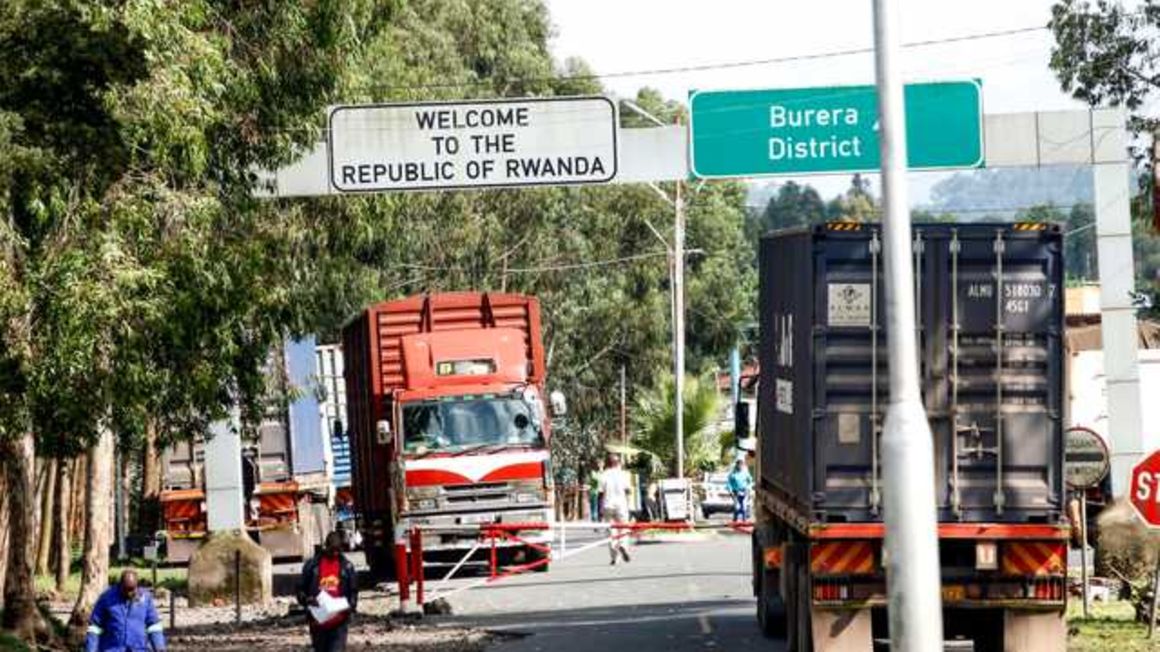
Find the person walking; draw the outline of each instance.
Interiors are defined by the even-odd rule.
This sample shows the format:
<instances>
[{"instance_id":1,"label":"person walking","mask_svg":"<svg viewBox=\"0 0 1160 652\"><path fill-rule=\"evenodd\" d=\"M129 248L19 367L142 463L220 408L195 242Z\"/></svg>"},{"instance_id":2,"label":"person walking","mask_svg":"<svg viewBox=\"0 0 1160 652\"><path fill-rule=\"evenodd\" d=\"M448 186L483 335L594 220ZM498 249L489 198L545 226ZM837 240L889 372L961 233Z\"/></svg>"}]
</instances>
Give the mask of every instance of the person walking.
<instances>
[{"instance_id":1,"label":"person walking","mask_svg":"<svg viewBox=\"0 0 1160 652\"><path fill-rule=\"evenodd\" d=\"M606 467L600 476L599 485L603 520L608 523L621 524L627 523L629 519L629 505L630 479L628 473L622 469L619 456L610 453ZM609 548L612 566L618 562L618 554L628 563L631 559L624 541L628 532L614 528L610 530Z\"/></svg>"},{"instance_id":2,"label":"person walking","mask_svg":"<svg viewBox=\"0 0 1160 652\"><path fill-rule=\"evenodd\" d=\"M297 595L299 603L308 607L319 607L318 597L324 590L331 598L345 598L348 607L320 622L311 610L308 617L311 642L314 652L341 652L345 651L350 620L357 607L358 590L355 566L342 553L342 536L340 532L334 531L327 535L323 549L303 566Z\"/></svg>"},{"instance_id":3,"label":"person walking","mask_svg":"<svg viewBox=\"0 0 1160 652\"><path fill-rule=\"evenodd\" d=\"M109 588L100 596L91 613L85 641L85 652L163 652L167 647L160 618L157 612L151 592L139 589L137 574L130 569L121 573L119 583Z\"/></svg>"},{"instance_id":4,"label":"person walking","mask_svg":"<svg viewBox=\"0 0 1160 652\"><path fill-rule=\"evenodd\" d=\"M748 498L753 481L743 458L738 458L727 478L727 487L732 495L734 502L733 521L744 521L749 519Z\"/></svg>"}]
</instances>

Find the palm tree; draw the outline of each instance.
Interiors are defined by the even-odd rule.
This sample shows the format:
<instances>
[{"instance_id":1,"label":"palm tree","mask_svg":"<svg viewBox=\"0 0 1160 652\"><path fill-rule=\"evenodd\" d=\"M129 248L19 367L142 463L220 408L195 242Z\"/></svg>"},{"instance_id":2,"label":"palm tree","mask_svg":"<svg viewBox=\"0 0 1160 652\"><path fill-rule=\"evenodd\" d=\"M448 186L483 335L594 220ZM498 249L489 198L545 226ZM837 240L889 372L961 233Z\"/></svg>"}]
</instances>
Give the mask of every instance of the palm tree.
<instances>
[{"instance_id":1,"label":"palm tree","mask_svg":"<svg viewBox=\"0 0 1160 652\"><path fill-rule=\"evenodd\" d=\"M713 427L718 418L721 399L710 377L702 379L687 377L684 389L684 470L686 476L716 466L720 460L720 442ZM672 472L676 471L675 414L675 384L672 378L666 378L659 387L647 393L639 400L634 418L637 434L633 437L636 444L660 460L665 468Z\"/></svg>"}]
</instances>

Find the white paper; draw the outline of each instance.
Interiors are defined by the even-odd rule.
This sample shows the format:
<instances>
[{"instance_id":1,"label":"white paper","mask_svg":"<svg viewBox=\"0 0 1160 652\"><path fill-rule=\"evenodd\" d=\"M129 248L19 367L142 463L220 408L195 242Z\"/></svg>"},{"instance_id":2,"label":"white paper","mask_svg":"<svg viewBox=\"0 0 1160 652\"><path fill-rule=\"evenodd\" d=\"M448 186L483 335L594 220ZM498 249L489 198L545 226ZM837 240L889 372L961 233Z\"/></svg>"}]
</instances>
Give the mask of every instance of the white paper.
<instances>
[{"instance_id":1,"label":"white paper","mask_svg":"<svg viewBox=\"0 0 1160 652\"><path fill-rule=\"evenodd\" d=\"M317 606L311 606L309 610L316 623L325 623L344 612L349 611L350 607L348 600L344 597L335 597L324 591L320 591L316 598Z\"/></svg>"}]
</instances>

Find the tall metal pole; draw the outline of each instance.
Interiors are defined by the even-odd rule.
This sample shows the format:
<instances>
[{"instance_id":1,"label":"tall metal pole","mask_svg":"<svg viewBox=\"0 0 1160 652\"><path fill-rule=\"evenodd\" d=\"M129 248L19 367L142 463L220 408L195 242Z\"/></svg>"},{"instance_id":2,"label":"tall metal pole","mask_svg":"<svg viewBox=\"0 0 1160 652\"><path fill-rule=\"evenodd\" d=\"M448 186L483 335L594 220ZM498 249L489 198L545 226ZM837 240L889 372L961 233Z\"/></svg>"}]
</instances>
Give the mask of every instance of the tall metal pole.
<instances>
[{"instance_id":1,"label":"tall metal pole","mask_svg":"<svg viewBox=\"0 0 1160 652\"><path fill-rule=\"evenodd\" d=\"M900 53L898 30L900 3L896 0L874 0L875 55L879 113L883 200L885 209L883 225L886 291L887 343L890 354L890 397L882 441L887 560L887 580L891 649L897 652L929 652L943 648L932 434L921 399L919 382L910 222L908 203L904 91L895 63Z\"/></svg>"},{"instance_id":2,"label":"tall metal pole","mask_svg":"<svg viewBox=\"0 0 1160 652\"><path fill-rule=\"evenodd\" d=\"M1081 561L1081 587L1082 593L1083 615L1085 619L1090 617L1089 592L1088 553L1088 529L1086 497L1086 490L1080 490L1076 492L1080 502Z\"/></svg>"},{"instance_id":3,"label":"tall metal pole","mask_svg":"<svg viewBox=\"0 0 1160 652\"><path fill-rule=\"evenodd\" d=\"M685 316L684 292L685 244L685 213L680 181L675 184L674 206L675 210L675 224L673 270L674 332L675 415L675 427L677 462L677 478L684 478L684 444L683 401L685 362L685 330L684 326Z\"/></svg>"}]
</instances>

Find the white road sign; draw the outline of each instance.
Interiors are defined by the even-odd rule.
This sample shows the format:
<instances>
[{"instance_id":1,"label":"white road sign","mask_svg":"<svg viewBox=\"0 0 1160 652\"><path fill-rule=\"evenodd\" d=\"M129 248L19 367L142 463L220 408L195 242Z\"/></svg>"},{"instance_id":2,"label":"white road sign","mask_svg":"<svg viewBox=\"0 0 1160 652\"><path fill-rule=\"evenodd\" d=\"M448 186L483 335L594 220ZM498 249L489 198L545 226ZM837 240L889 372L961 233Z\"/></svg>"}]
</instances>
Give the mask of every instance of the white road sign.
<instances>
[{"instance_id":1,"label":"white road sign","mask_svg":"<svg viewBox=\"0 0 1160 652\"><path fill-rule=\"evenodd\" d=\"M383 191L604 183L614 180L618 167L618 128L615 103L605 97L567 97L553 98L438 103L335 106L329 113L329 179L337 192L379 192Z\"/></svg>"}]
</instances>

